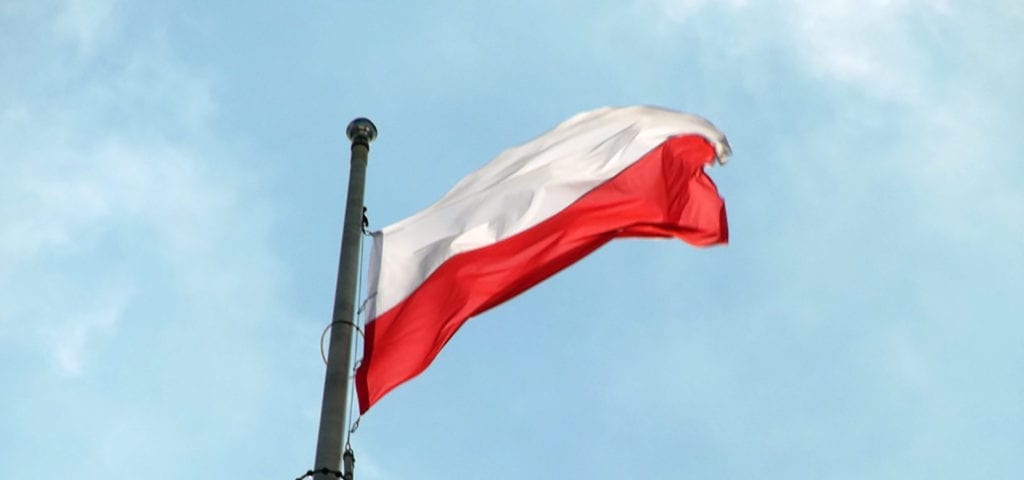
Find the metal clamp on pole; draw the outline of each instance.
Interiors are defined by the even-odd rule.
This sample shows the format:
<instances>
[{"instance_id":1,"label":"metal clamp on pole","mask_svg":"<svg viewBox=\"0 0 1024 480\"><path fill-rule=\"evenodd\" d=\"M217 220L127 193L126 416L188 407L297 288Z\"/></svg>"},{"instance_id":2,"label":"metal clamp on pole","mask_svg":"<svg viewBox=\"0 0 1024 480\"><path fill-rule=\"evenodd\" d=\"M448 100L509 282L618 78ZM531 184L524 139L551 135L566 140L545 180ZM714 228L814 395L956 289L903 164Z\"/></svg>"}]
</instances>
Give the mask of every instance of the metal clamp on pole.
<instances>
[{"instance_id":1,"label":"metal clamp on pole","mask_svg":"<svg viewBox=\"0 0 1024 480\"><path fill-rule=\"evenodd\" d=\"M345 449L343 456L343 480L354 480L354 462L355 464L354 451L349 447Z\"/></svg>"},{"instance_id":2,"label":"metal clamp on pole","mask_svg":"<svg viewBox=\"0 0 1024 480\"><path fill-rule=\"evenodd\" d=\"M377 129L371 121L365 118L357 118L348 125L346 132L351 142L351 162L341 248L330 338L317 445L314 466L314 480L329 480L329 476L316 470L323 468L337 470L341 468L343 436L346 430L346 410L349 400L349 379L353 364L352 355L356 288L359 269L359 251L361 236L365 180L369 145L377 136ZM345 478L351 480L353 475L354 455L348 462L349 449L346 453Z\"/></svg>"}]
</instances>

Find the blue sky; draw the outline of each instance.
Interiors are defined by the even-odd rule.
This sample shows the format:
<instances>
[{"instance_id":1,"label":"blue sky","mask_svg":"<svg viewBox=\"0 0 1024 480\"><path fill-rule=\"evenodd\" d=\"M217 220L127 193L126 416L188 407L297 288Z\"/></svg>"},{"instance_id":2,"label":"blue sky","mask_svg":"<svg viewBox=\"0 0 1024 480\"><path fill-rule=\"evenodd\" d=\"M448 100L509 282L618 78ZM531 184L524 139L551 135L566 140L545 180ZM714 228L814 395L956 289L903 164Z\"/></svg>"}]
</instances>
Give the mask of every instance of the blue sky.
<instances>
[{"instance_id":1,"label":"blue sky","mask_svg":"<svg viewBox=\"0 0 1024 480\"><path fill-rule=\"evenodd\" d=\"M835 0L774 2L693 0L458 2L217 2L5 1L0 12L0 478L69 471L76 478L294 478L311 466L323 376L318 339L331 314L348 158L344 126L355 116L370 116L381 130L371 152L366 199L375 228L413 214L503 149L530 139L576 112L606 105L651 104L702 114L728 134L736 156L711 172L728 204L732 244L703 251L672 241L619 241L536 288L467 324L425 374L390 394L369 412L353 439L359 478L568 478L849 479L1020 478L1024 473L1024 162L1024 104L1023 7L1017 1Z\"/></svg>"}]
</instances>

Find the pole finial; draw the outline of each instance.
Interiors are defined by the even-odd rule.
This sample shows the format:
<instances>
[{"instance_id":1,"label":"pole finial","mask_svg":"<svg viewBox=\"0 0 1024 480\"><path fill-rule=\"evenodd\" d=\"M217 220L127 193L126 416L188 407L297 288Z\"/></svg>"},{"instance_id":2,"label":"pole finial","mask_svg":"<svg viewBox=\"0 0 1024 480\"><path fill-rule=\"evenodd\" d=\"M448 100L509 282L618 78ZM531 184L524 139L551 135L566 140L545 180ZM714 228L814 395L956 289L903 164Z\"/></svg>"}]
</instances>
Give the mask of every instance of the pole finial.
<instances>
[{"instance_id":1,"label":"pole finial","mask_svg":"<svg viewBox=\"0 0 1024 480\"><path fill-rule=\"evenodd\" d=\"M351 121L347 128L346 132L349 139L354 143L362 143L367 145L375 139L377 135L377 129L373 123L368 119L363 117L359 117Z\"/></svg>"}]
</instances>

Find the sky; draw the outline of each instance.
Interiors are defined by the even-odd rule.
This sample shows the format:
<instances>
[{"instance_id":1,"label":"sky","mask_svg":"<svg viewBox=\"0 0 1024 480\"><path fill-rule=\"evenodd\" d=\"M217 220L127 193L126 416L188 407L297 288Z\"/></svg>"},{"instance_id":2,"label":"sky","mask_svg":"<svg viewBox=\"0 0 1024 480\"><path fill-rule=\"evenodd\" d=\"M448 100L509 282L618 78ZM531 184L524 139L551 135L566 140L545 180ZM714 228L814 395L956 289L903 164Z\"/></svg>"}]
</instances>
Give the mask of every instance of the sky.
<instances>
[{"instance_id":1,"label":"sky","mask_svg":"<svg viewBox=\"0 0 1024 480\"><path fill-rule=\"evenodd\" d=\"M312 467L324 371L318 342L331 314L349 159L345 127L353 117L369 116L380 130L370 152L366 199L372 228L381 228L428 206L457 181L503 150L533 138L575 113L607 105L656 105L702 115L726 133L735 153L727 166L708 168L728 206L731 244L700 250L677 241L620 240L529 291L467 323L426 372L374 405L352 438L359 479L523 478L862 479L1022 478L1024 469L1024 148L1024 54L1024 5L1018 1L890 0L683 0L431 2L346 1L244 2L77 0L1 0L0 22L0 479L67 474L82 480L129 477L293 479Z\"/></svg>"}]
</instances>

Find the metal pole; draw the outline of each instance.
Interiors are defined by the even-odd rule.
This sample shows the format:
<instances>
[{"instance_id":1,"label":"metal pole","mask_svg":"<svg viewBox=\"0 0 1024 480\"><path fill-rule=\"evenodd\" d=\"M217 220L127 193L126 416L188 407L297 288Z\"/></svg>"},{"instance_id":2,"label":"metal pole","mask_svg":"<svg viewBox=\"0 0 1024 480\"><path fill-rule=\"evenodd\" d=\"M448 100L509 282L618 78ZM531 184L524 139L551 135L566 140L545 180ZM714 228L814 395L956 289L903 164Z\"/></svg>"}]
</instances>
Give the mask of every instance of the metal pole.
<instances>
[{"instance_id":1,"label":"metal pole","mask_svg":"<svg viewBox=\"0 0 1024 480\"><path fill-rule=\"evenodd\" d=\"M370 142L377 136L377 130L373 123L365 118L357 118L348 125L347 134L351 142L351 163L338 273L320 420L314 467L314 471L324 468L337 471L341 466L342 444L346 431L346 411L349 401L349 380L353 365L352 358L356 286L359 267L359 251L362 226L365 177ZM334 480L334 476L315 472L313 480Z\"/></svg>"}]
</instances>

